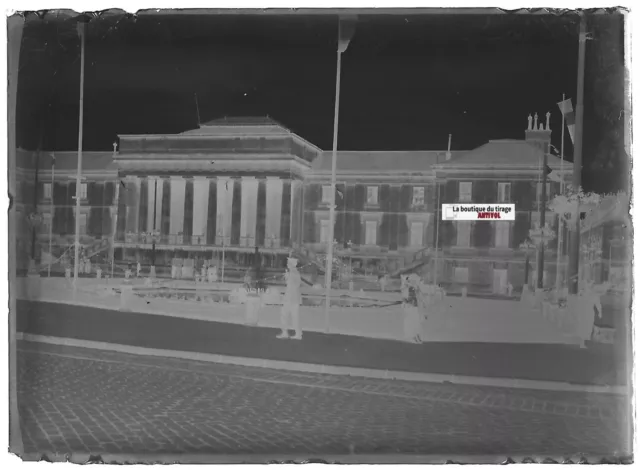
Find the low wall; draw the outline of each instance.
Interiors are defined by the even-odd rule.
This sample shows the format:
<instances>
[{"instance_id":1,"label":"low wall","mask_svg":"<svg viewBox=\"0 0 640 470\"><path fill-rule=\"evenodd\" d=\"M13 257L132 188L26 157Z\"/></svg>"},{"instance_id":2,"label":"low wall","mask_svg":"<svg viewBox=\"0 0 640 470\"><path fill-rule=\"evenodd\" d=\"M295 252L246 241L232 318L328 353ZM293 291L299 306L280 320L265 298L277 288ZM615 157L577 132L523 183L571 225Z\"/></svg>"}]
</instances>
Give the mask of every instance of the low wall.
<instances>
[{"instance_id":1,"label":"low wall","mask_svg":"<svg viewBox=\"0 0 640 470\"><path fill-rule=\"evenodd\" d=\"M423 339L430 342L536 343L559 344L574 344L575 340L566 336L542 317L541 313L523 307L519 302L455 297L446 297L439 308L427 308L426 313L427 318L423 325ZM382 308L366 307L361 308L333 307L327 313L324 306L301 308L301 325L304 331L325 332L328 328L328 332L373 338L402 340L404 336L404 312L400 305ZM123 306L121 297L114 289L120 290L122 283L118 281L98 283L91 280L79 280L78 290L74 292L71 286L64 278L23 279L17 297L27 300L38 300L120 310ZM173 317L242 324L246 322L244 306L225 303L213 303L204 299L200 301L144 298L133 295L124 308L134 312ZM280 326L280 306L263 306L259 312L258 325L276 328ZM378 295L398 296L392 293Z\"/></svg>"}]
</instances>

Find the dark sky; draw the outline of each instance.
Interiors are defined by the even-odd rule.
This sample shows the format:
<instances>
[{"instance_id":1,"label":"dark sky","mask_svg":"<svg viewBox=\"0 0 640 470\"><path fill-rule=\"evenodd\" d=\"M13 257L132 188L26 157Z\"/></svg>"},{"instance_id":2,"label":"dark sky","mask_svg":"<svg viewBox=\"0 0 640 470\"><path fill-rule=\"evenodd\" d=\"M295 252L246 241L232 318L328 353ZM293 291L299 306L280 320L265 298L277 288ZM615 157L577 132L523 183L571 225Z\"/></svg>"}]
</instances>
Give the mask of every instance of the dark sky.
<instances>
[{"instance_id":1,"label":"dark sky","mask_svg":"<svg viewBox=\"0 0 640 470\"><path fill-rule=\"evenodd\" d=\"M109 150L118 133L176 133L197 127L194 93L198 98L202 122L225 116L271 116L324 150L332 147L337 21L336 15L198 15L188 16L111 14L89 22L86 55L84 150ZM444 149L450 132L453 136L453 150L471 149L493 138L523 138L528 113L551 111L555 146L560 144L560 115L556 104L565 92L575 103L578 47L576 16L492 15L409 15L361 16L353 41L343 57L339 148L352 150L417 149ZM25 148L36 148L42 127L44 148L72 150L77 148L79 75L79 42L72 19L56 19L51 13L40 20L31 14L23 43L18 102L18 144ZM622 65L622 15L593 15L588 26L596 38L607 37L606 58L618 70ZM607 132L587 105L584 120L591 140ZM588 47L587 72L602 68L603 51ZM585 103L592 103L602 84L586 86ZM605 73L615 89L621 85ZM567 137L566 153L571 154L571 144ZM585 149L585 162L593 157Z\"/></svg>"}]
</instances>

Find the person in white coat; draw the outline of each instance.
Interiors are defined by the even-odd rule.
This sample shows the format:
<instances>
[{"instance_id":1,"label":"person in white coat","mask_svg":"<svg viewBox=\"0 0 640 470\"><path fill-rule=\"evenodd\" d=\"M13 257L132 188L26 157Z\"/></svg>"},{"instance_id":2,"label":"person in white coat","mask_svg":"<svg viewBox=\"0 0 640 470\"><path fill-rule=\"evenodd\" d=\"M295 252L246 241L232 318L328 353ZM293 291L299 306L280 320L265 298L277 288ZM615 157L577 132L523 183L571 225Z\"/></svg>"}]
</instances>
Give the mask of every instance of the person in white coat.
<instances>
[{"instance_id":1,"label":"person in white coat","mask_svg":"<svg viewBox=\"0 0 640 470\"><path fill-rule=\"evenodd\" d=\"M277 337L281 339L290 338L300 340L302 339L302 332L300 324L299 312L301 301L301 276L297 268L297 264L298 260L294 258L288 258L288 270L285 275L286 281L286 286L281 313L281 325L282 331ZM291 328L295 331L295 335L290 337L288 332L291 320Z\"/></svg>"}]
</instances>

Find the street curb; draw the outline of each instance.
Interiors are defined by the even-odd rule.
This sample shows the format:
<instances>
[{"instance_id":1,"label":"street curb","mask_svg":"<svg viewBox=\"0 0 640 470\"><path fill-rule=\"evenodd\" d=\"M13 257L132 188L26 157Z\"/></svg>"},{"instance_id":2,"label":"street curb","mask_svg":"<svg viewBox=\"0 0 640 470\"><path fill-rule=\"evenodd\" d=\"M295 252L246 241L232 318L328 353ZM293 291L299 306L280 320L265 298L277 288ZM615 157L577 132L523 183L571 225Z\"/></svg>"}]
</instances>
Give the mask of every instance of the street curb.
<instances>
[{"instance_id":1,"label":"street curb","mask_svg":"<svg viewBox=\"0 0 640 470\"><path fill-rule=\"evenodd\" d=\"M416 464L484 464L503 465L507 463L583 463L602 464L602 457L581 454L569 455L554 455L542 457L514 455L486 454L475 455L401 454L364 454L352 453L319 455L291 454L278 453L270 454L170 454L166 453L156 454L113 454L109 453L96 455L87 453L60 454L53 453L26 453L20 456L22 460L28 462L41 461L44 454L52 462L70 462L76 464L102 463L107 464L176 464L191 465L214 464L250 464L254 465L265 464L321 463L326 464ZM620 457L607 463L631 463L630 457Z\"/></svg>"},{"instance_id":2,"label":"street curb","mask_svg":"<svg viewBox=\"0 0 640 470\"><path fill-rule=\"evenodd\" d=\"M25 341L56 345L100 350L147 356L164 357L215 363L284 370L290 371L381 379L390 379L406 381L492 387L535 390L626 395L629 390L624 386L604 386L571 384L565 382L543 381L520 379L496 378L409 372L314 364L204 353L200 353L130 346L119 344L31 334L17 332L16 341Z\"/></svg>"}]
</instances>

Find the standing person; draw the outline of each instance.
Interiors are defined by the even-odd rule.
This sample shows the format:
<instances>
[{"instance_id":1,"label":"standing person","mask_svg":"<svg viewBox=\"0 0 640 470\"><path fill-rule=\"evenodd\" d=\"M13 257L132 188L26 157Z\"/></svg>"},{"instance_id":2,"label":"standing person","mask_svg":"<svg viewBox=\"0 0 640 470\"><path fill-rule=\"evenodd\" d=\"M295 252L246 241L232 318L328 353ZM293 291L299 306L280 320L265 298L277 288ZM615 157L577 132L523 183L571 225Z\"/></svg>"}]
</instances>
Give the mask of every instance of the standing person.
<instances>
[{"instance_id":1,"label":"standing person","mask_svg":"<svg viewBox=\"0 0 640 470\"><path fill-rule=\"evenodd\" d=\"M302 340L302 331L300 326L299 311L301 300L301 284L302 282L300 274L297 268L297 259L290 257L287 262L288 266L288 270L285 275L286 281L286 286L282 311L281 312L281 324L282 332L277 337L281 339L289 338L289 318L291 318L292 327L295 331L295 335L290 337L293 339Z\"/></svg>"},{"instance_id":2,"label":"standing person","mask_svg":"<svg viewBox=\"0 0 640 470\"><path fill-rule=\"evenodd\" d=\"M380 282L380 287L382 292L385 292L386 287L387 283L387 275L385 274L381 276L380 275L379 284Z\"/></svg>"},{"instance_id":3,"label":"standing person","mask_svg":"<svg viewBox=\"0 0 640 470\"><path fill-rule=\"evenodd\" d=\"M404 329L405 340L418 344L422 343L422 316L418 305L418 284L415 279L409 277L406 281L405 295L404 293L403 297Z\"/></svg>"},{"instance_id":4,"label":"standing person","mask_svg":"<svg viewBox=\"0 0 640 470\"><path fill-rule=\"evenodd\" d=\"M136 277L141 277L141 264L138 260L136 268Z\"/></svg>"}]
</instances>

